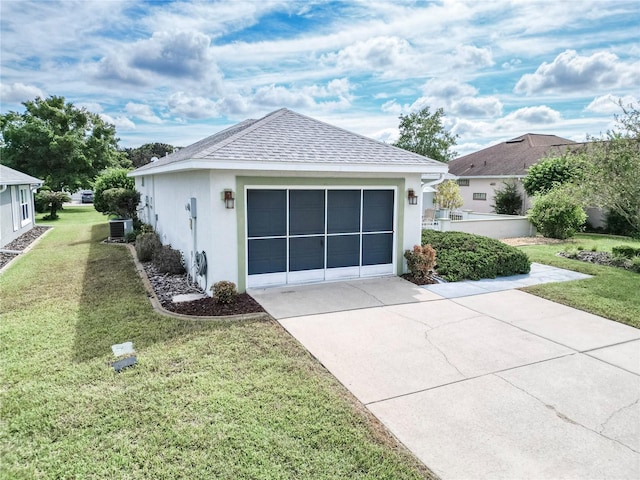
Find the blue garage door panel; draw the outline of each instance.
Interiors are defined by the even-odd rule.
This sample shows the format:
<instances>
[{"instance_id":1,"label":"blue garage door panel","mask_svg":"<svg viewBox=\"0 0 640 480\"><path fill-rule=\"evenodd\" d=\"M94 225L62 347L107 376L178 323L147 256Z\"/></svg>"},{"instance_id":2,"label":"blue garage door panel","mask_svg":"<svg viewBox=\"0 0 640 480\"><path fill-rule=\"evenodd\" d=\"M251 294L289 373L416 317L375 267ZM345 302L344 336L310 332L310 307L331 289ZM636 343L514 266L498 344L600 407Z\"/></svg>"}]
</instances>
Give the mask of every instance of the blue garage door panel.
<instances>
[{"instance_id":1,"label":"blue garage door panel","mask_svg":"<svg viewBox=\"0 0 640 480\"><path fill-rule=\"evenodd\" d=\"M247 193L247 213L248 237L258 237L281 236L286 235L286 190L249 190Z\"/></svg>"},{"instance_id":2,"label":"blue garage door panel","mask_svg":"<svg viewBox=\"0 0 640 480\"><path fill-rule=\"evenodd\" d=\"M248 242L248 275L274 273L286 271L286 238L276 238L274 239L250 239Z\"/></svg>"},{"instance_id":3,"label":"blue garage door panel","mask_svg":"<svg viewBox=\"0 0 640 480\"><path fill-rule=\"evenodd\" d=\"M332 236L327 238L327 268L334 268L358 266L360 259L360 235L341 235L337 236Z\"/></svg>"},{"instance_id":4,"label":"blue garage door panel","mask_svg":"<svg viewBox=\"0 0 640 480\"><path fill-rule=\"evenodd\" d=\"M363 235L363 254L362 265L375 265L388 264L392 263L393 241L393 233L384 233L382 234L375 234Z\"/></svg>"},{"instance_id":5,"label":"blue garage door panel","mask_svg":"<svg viewBox=\"0 0 640 480\"><path fill-rule=\"evenodd\" d=\"M314 237L291 238L289 256L290 260L289 271L296 271L320 269L324 269L324 236Z\"/></svg>"}]
</instances>

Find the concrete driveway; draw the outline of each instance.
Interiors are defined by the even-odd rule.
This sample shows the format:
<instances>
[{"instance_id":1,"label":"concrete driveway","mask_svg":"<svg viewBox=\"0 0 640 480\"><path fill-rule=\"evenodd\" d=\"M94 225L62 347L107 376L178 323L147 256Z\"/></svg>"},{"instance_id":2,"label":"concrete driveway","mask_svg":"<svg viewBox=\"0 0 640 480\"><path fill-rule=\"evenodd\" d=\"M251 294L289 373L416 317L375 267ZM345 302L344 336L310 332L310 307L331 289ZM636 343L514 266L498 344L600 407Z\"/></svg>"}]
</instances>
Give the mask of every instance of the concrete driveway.
<instances>
[{"instance_id":1,"label":"concrete driveway","mask_svg":"<svg viewBox=\"0 0 640 480\"><path fill-rule=\"evenodd\" d=\"M640 478L640 330L512 289L449 299L395 277L376 279L251 291L252 295L427 466L444 479L498 478L575 479Z\"/></svg>"}]
</instances>

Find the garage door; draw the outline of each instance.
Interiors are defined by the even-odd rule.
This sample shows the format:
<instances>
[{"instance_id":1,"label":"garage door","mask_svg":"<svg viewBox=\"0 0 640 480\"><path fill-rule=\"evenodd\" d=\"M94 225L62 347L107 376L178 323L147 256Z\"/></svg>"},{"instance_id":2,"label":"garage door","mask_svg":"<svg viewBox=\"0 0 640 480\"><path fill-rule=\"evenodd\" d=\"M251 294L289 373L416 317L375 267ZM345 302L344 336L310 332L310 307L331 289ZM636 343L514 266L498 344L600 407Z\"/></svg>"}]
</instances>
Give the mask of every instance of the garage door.
<instances>
[{"instance_id":1,"label":"garage door","mask_svg":"<svg viewBox=\"0 0 640 480\"><path fill-rule=\"evenodd\" d=\"M395 189L262 189L247 189L247 285L251 287L330 280L389 274L394 273L395 214Z\"/></svg>"}]
</instances>

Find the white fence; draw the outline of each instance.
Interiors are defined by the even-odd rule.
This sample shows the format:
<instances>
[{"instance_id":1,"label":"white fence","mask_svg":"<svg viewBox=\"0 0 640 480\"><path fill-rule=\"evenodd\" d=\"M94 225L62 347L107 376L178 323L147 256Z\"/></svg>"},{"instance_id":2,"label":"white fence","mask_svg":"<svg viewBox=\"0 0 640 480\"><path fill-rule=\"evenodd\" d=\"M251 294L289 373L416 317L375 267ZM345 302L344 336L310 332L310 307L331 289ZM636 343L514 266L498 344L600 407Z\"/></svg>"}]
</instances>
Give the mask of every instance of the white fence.
<instances>
[{"instance_id":1,"label":"white fence","mask_svg":"<svg viewBox=\"0 0 640 480\"><path fill-rule=\"evenodd\" d=\"M494 214L478 213L470 211L450 212L448 218L440 217L433 221L423 222L423 227L440 231L457 231L485 236L497 239L536 236L536 230L526 217L522 216L502 215Z\"/></svg>"}]
</instances>

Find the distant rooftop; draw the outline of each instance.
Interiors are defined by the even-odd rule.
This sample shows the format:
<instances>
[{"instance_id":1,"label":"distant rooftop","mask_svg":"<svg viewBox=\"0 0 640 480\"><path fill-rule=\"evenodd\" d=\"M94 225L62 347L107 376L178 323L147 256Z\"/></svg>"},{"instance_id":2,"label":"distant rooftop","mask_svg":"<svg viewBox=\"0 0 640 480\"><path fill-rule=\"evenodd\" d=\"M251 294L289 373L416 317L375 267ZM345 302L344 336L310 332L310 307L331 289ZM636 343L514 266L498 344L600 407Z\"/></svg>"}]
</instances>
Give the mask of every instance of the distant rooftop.
<instances>
[{"instance_id":1,"label":"distant rooftop","mask_svg":"<svg viewBox=\"0 0 640 480\"><path fill-rule=\"evenodd\" d=\"M548 155L562 155L568 148L584 145L573 141L553 135L527 133L526 134L473 153L460 157L449 162L449 172L459 177L482 176L525 176L529 167Z\"/></svg>"}]
</instances>

